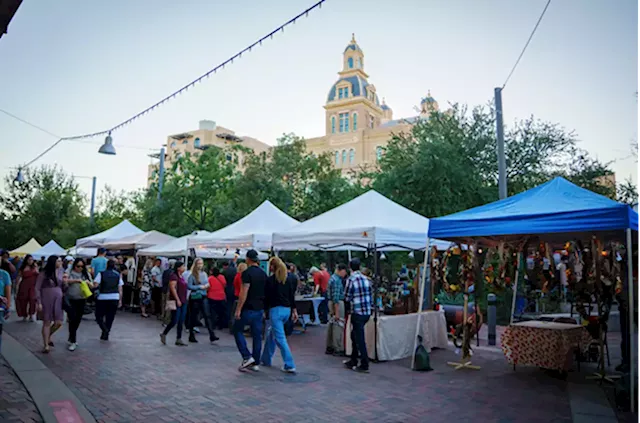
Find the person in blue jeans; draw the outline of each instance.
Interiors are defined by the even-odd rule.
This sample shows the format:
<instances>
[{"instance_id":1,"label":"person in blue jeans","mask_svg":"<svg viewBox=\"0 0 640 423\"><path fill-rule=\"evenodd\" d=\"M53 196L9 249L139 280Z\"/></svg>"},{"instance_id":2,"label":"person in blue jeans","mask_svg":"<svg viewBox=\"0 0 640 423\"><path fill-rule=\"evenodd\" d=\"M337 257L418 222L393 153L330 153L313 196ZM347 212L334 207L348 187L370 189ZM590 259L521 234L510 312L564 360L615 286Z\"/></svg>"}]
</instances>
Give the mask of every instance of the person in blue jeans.
<instances>
[{"instance_id":1,"label":"person in blue jeans","mask_svg":"<svg viewBox=\"0 0 640 423\"><path fill-rule=\"evenodd\" d=\"M242 362L239 368L241 372L248 370L258 371L259 367L258 363L261 355L265 289L267 277L266 273L260 268L258 254L256 250L251 249L246 254L246 259L248 267L242 274L242 285L235 313L235 320L233 328L233 333L237 347L242 357ZM253 341L252 352L249 352L244 335L244 328L247 324L250 326L251 333Z\"/></svg>"},{"instance_id":2,"label":"person in blue jeans","mask_svg":"<svg viewBox=\"0 0 640 423\"><path fill-rule=\"evenodd\" d=\"M269 367L271 366L276 344L280 350L284 364L281 370L287 373L295 373L296 370L293 358L286 338L284 326L292 316L294 320L297 320L297 311L295 307L295 294L297 286L297 280L294 275L288 273L286 265L278 257L274 257L269 261L269 266L271 274L267 279L265 291L265 308L268 312L270 326L267 331L264 349L262 356L262 364Z\"/></svg>"},{"instance_id":3,"label":"person in blue jeans","mask_svg":"<svg viewBox=\"0 0 640 423\"><path fill-rule=\"evenodd\" d=\"M0 350L1 352L2 338L3 326L5 319L9 317L10 310L11 306L11 275L7 271L0 269Z\"/></svg>"},{"instance_id":4,"label":"person in blue jeans","mask_svg":"<svg viewBox=\"0 0 640 423\"><path fill-rule=\"evenodd\" d=\"M171 321L160 335L160 338L163 345L166 345L166 337L173 327L177 325L177 334L175 344L177 346L188 346L181 340L184 322L185 323L187 312L187 283L184 279L183 274L186 268L183 262L176 262L175 267L175 272L170 276L169 283L169 290L167 300L167 304L170 301L175 301L176 309L171 311Z\"/></svg>"}]
</instances>

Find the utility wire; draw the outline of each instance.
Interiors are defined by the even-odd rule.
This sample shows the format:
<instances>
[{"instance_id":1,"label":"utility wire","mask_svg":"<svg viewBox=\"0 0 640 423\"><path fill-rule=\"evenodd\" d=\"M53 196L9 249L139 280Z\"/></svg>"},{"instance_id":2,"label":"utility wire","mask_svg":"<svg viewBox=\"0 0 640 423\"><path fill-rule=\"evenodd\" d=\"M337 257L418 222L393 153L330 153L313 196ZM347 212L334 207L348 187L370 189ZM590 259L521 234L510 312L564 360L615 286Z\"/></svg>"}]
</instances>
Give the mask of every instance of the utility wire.
<instances>
[{"instance_id":1,"label":"utility wire","mask_svg":"<svg viewBox=\"0 0 640 423\"><path fill-rule=\"evenodd\" d=\"M514 72L523 56L526 50L538 28L538 27L542 20L552 0L548 0L539 18L530 35L519 56L504 83L501 89L504 89Z\"/></svg>"},{"instance_id":2,"label":"utility wire","mask_svg":"<svg viewBox=\"0 0 640 423\"><path fill-rule=\"evenodd\" d=\"M63 141L75 141L87 138L109 134L113 131L117 130L148 113L192 87L201 82L226 66L232 64L234 60L241 58L243 54L247 53L257 46L261 46L263 42L273 38L273 36L280 32L284 32L285 27L294 24L299 19L303 17L307 17L310 12L316 9L320 9L327 0L319 0L319 1L256 41L218 65L164 98L131 117L106 130L85 134L66 137L60 137L26 121L10 113L0 109L0 111L9 116L59 139L52 145L20 168L26 168L50 151Z\"/></svg>"}]
</instances>

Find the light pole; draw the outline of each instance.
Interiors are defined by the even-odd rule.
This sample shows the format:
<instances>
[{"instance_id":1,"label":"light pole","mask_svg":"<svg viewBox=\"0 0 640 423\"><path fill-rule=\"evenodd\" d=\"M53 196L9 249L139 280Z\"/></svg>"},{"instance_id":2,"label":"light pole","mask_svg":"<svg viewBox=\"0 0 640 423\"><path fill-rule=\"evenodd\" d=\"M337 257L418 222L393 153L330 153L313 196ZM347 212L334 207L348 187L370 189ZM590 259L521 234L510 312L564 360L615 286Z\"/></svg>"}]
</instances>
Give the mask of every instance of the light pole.
<instances>
[{"instance_id":1,"label":"light pole","mask_svg":"<svg viewBox=\"0 0 640 423\"><path fill-rule=\"evenodd\" d=\"M91 179L92 181L91 201L90 204L90 223L92 227L94 226L95 222L95 205L96 187L97 179L94 175L93 177L81 176L74 175L74 178L85 179Z\"/></svg>"},{"instance_id":2,"label":"light pole","mask_svg":"<svg viewBox=\"0 0 640 423\"><path fill-rule=\"evenodd\" d=\"M497 87L494 90L496 113L496 125L497 145L498 167L499 174L498 178L499 198L503 199L507 197L506 163L505 155L504 142L503 112L502 103L502 88Z\"/></svg>"}]
</instances>

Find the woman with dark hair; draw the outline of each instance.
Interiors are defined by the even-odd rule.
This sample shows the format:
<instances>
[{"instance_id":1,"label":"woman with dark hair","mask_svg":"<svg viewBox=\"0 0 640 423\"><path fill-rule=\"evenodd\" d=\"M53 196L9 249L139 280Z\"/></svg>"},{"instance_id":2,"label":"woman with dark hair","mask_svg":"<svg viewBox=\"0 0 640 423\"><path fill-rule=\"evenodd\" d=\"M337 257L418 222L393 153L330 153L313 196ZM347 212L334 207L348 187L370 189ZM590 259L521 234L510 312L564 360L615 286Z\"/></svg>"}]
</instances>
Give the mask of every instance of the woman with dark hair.
<instances>
[{"instance_id":1,"label":"woman with dark hair","mask_svg":"<svg viewBox=\"0 0 640 423\"><path fill-rule=\"evenodd\" d=\"M16 309L18 316L23 318L23 321L34 321L34 316L36 313L36 292L35 288L39 270L31 255L26 255L19 270L18 280L16 290Z\"/></svg>"},{"instance_id":2,"label":"woman with dark hair","mask_svg":"<svg viewBox=\"0 0 640 423\"><path fill-rule=\"evenodd\" d=\"M175 263L174 271L170 276L168 288L168 294L166 304L166 308L171 314L171 321L160 335L160 338L163 345L166 345L166 337L172 328L177 325L177 336L175 345L180 346L188 346L181 339L183 327L186 318L187 310L187 283L184 279L183 274L186 270L184 263L179 261Z\"/></svg>"},{"instance_id":3,"label":"woman with dark hair","mask_svg":"<svg viewBox=\"0 0 640 423\"><path fill-rule=\"evenodd\" d=\"M67 315L69 326L68 351L75 351L77 347L76 335L84 313L84 308L86 303L86 299L82 292L81 285L83 282L92 284L91 278L86 268L85 261L81 258L76 258L73 263L71 268L67 274L67 288L65 294L69 304L67 311Z\"/></svg>"},{"instance_id":4,"label":"woman with dark hair","mask_svg":"<svg viewBox=\"0 0 640 423\"><path fill-rule=\"evenodd\" d=\"M63 297L62 287L64 283L64 276L62 266L62 261L59 257L54 255L48 258L43 272L39 274L36 283L36 293L38 314L40 312L43 321L42 334L44 347L42 353L49 353L49 348L54 345L50 337L62 326L63 316L63 311L62 307Z\"/></svg>"}]
</instances>

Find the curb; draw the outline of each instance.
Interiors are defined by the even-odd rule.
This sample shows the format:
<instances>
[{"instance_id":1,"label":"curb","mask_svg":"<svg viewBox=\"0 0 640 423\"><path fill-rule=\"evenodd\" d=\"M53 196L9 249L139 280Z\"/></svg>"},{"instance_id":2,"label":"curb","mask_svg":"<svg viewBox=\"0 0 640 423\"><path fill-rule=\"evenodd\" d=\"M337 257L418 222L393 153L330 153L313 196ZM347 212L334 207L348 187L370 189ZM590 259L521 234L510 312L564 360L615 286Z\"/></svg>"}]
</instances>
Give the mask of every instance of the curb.
<instances>
[{"instance_id":1,"label":"curb","mask_svg":"<svg viewBox=\"0 0 640 423\"><path fill-rule=\"evenodd\" d=\"M5 331L2 336L2 356L17 375L20 380L33 400L45 423L96 423L95 419L68 387L31 352L12 337Z\"/></svg>"}]
</instances>

